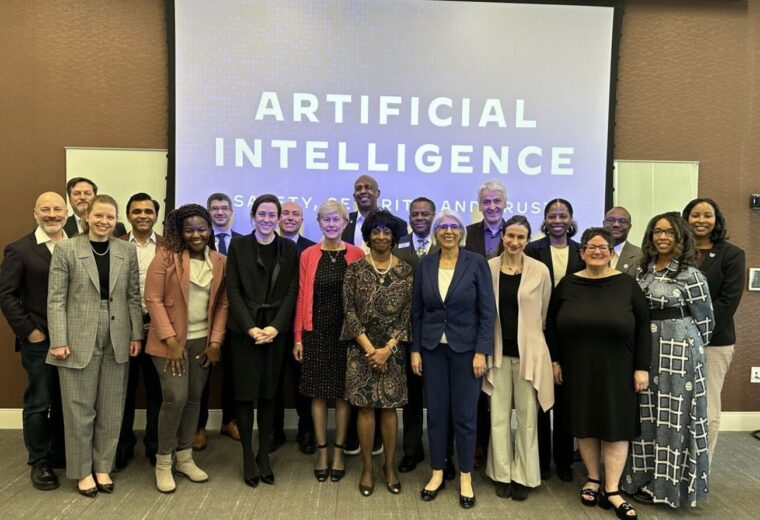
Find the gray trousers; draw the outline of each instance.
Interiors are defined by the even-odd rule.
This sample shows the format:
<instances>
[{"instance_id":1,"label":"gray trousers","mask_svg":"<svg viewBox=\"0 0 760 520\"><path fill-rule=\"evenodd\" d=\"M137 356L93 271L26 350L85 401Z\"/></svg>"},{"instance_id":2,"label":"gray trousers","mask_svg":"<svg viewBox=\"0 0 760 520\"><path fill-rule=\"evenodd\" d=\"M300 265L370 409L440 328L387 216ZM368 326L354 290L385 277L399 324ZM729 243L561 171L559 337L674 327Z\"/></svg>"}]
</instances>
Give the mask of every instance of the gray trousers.
<instances>
[{"instance_id":1,"label":"gray trousers","mask_svg":"<svg viewBox=\"0 0 760 520\"><path fill-rule=\"evenodd\" d=\"M110 316L107 302L103 302L99 312L96 344L91 360L84 369L58 367L63 408L66 455L66 473L68 478L80 480L94 472L110 473L113 467L124 407L128 377L128 363L116 363L109 332Z\"/></svg>"},{"instance_id":2,"label":"gray trousers","mask_svg":"<svg viewBox=\"0 0 760 520\"><path fill-rule=\"evenodd\" d=\"M153 357L153 361L159 376L163 396L163 400L159 414L158 425L158 446L157 455L170 455L176 450L191 449L200 411L200 401L209 373L209 368L203 368L201 364L202 360L196 358L205 348L208 339L205 337L196 339L188 340L185 345L186 358L185 363L185 372L179 375L172 375L171 370L165 370L166 358L158 357Z\"/></svg>"}]
</instances>

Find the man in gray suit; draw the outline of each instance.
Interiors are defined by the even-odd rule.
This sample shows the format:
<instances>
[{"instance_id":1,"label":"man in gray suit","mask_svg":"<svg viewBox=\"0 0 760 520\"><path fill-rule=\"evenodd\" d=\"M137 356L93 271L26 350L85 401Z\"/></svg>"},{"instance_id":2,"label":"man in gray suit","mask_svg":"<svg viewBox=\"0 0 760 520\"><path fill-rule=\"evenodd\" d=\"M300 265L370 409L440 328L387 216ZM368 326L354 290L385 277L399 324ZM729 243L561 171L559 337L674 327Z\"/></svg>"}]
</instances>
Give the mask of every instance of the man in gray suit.
<instances>
[{"instance_id":1,"label":"man in gray suit","mask_svg":"<svg viewBox=\"0 0 760 520\"><path fill-rule=\"evenodd\" d=\"M137 254L135 246L112 236L118 204L108 195L98 195L92 199L85 216L85 233L60 243L54 249L50 269L47 310L50 342L46 363L58 366L64 417L67 469L67 477L78 480L77 488L81 494L92 498L99 491L113 493L113 484L109 474L113 467L121 423L127 385L129 357L140 353L143 330Z\"/></svg>"},{"instance_id":2,"label":"man in gray suit","mask_svg":"<svg viewBox=\"0 0 760 520\"><path fill-rule=\"evenodd\" d=\"M603 226L613 235L615 243L614 252L610 266L619 271L629 275L635 278L642 249L626 241L631 228L631 215L624 207L612 207L605 215Z\"/></svg>"}]
</instances>

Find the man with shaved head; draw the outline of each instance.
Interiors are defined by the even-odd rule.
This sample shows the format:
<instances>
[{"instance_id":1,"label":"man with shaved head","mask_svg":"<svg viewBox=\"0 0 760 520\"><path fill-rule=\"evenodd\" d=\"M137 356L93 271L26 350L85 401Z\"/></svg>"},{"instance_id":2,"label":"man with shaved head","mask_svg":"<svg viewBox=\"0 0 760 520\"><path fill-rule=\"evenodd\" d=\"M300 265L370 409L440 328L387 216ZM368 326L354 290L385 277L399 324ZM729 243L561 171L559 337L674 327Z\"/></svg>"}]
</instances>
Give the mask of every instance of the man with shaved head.
<instances>
[{"instance_id":1,"label":"man with shaved head","mask_svg":"<svg viewBox=\"0 0 760 520\"><path fill-rule=\"evenodd\" d=\"M603 225L613 236L615 242L614 253L610 262L610 266L618 271L629 275L635 278L641 252L641 248L629 243L627 239L632 223L631 215L624 207L612 207L605 215Z\"/></svg>"},{"instance_id":2,"label":"man with shaved head","mask_svg":"<svg viewBox=\"0 0 760 520\"><path fill-rule=\"evenodd\" d=\"M63 425L57 368L44 362L50 345L48 335L47 316L48 275L52 252L57 243L67 237L63 229L67 214L66 203L58 193L46 192L39 196L34 207L34 216L37 226L35 231L6 246L0 272L0 307L8 323L16 336L15 347L21 354L21 360L28 377L28 386L24 395L23 420L23 433L28 455L28 464L32 467L31 478L34 487L41 490L50 490L58 487L58 478L51 467L63 467L65 458L63 436Z\"/></svg>"}]
</instances>

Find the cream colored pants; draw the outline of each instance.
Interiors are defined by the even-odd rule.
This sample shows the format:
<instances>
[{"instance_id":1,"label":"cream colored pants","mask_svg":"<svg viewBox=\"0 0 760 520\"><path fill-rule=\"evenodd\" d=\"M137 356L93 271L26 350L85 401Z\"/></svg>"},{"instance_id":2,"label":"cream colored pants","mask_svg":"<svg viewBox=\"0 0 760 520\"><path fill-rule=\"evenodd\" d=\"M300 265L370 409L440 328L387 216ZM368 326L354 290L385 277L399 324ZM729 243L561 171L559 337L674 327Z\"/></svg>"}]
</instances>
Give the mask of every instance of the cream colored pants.
<instances>
[{"instance_id":1,"label":"cream colored pants","mask_svg":"<svg viewBox=\"0 0 760 520\"><path fill-rule=\"evenodd\" d=\"M494 389L490 399L491 419L491 433L487 459L486 474L495 481L503 483L515 482L531 488L539 486L541 482L540 476L537 427L537 395L531 383L520 378L520 358L504 356L500 368L493 367L493 383ZM517 421L516 436L512 440L511 421L513 397Z\"/></svg>"},{"instance_id":2,"label":"cream colored pants","mask_svg":"<svg viewBox=\"0 0 760 520\"><path fill-rule=\"evenodd\" d=\"M720 427L720 420L722 407L721 402L721 393L724 382L725 376L730 366L734 351L734 345L727 346L712 346L705 348L706 378L708 429L708 456L712 468L712 458L717 441Z\"/></svg>"}]
</instances>

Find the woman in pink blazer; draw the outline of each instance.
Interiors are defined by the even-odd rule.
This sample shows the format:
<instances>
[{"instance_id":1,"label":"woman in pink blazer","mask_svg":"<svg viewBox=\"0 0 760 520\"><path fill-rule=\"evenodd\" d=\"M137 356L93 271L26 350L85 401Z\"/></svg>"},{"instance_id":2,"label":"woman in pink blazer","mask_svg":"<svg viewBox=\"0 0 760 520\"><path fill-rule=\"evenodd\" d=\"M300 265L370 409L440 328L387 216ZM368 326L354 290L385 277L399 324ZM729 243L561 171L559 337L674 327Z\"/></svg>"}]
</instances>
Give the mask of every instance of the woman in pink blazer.
<instances>
[{"instance_id":1,"label":"woman in pink blazer","mask_svg":"<svg viewBox=\"0 0 760 520\"><path fill-rule=\"evenodd\" d=\"M152 356L161 382L163 401L159 415L157 461L155 471L157 489L169 494L176 488L172 473L172 454L176 456L176 473L185 476L194 482L206 482L209 476L196 465L192 458L192 442L198 420L200 399L208 376L209 368L220 360L220 346L224 338L228 309L225 278L226 257L208 248L213 239L211 217L206 209L196 204L187 204L171 212L166 218L164 239L148 270L145 288L145 299L151 318L151 325L145 351Z\"/></svg>"}]
</instances>

